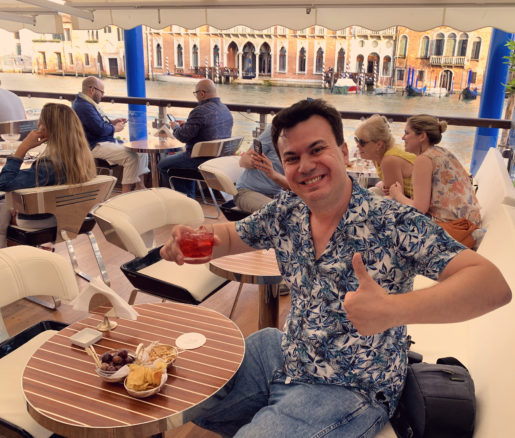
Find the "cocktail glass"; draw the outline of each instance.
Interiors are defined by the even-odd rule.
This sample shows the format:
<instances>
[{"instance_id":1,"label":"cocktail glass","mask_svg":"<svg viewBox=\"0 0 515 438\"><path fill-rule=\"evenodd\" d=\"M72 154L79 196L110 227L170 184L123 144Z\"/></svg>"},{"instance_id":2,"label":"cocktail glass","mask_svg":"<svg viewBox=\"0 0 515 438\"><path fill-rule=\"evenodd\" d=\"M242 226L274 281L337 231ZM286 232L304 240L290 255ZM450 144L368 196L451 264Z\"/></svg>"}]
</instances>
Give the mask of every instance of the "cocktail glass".
<instances>
[{"instance_id":1,"label":"cocktail glass","mask_svg":"<svg viewBox=\"0 0 515 438\"><path fill-rule=\"evenodd\" d=\"M20 138L20 134L9 133L5 133L0 135L2 139L6 142L6 145L8 149L12 150L15 148L16 144L15 142Z\"/></svg>"},{"instance_id":2,"label":"cocktail glass","mask_svg":"<svg viewBox=\"0 0 515 438\"><path fill-rule=\"evenodd\" d=\"M214 242L214 233L212 224L204 224L197 228L183 231L179 240L179 247L184 256L184 260L186 263L195 264L206 263L211 259Z\"/></svg>"}]
</instances>

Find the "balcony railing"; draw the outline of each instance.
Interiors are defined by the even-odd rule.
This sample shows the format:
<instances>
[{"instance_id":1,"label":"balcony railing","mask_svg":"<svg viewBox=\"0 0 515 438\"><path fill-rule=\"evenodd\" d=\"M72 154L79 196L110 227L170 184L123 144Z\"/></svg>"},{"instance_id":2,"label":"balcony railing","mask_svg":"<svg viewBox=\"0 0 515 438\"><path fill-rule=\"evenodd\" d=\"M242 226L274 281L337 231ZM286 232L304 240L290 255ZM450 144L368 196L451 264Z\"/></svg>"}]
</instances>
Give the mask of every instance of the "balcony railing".
<instances>
[{"instance_id":1,"label":"balcony railing","mask_svg":"<svg viewBox=\"0 0 515 438\"><path fill-rule=\"evenodd\" d=\"M355 30L357 36L374 36L378 37L385 36L393 37L394 36L396 32L396 28L395 27L391 27L384 30L377 31L364 28L364 27L357 26L356 25Z\"/></svg>"},{"instance_id":2,"label":"balcony railing","mask_svg":"<svg viewBox=\"0 0 515 438\"><path fill-rule=\"evenodd\" d=\"M452 66L464 66L465 64L465 57L463 56L431 56L430 59L430 65Z\"/></svg>"}]
</instances>

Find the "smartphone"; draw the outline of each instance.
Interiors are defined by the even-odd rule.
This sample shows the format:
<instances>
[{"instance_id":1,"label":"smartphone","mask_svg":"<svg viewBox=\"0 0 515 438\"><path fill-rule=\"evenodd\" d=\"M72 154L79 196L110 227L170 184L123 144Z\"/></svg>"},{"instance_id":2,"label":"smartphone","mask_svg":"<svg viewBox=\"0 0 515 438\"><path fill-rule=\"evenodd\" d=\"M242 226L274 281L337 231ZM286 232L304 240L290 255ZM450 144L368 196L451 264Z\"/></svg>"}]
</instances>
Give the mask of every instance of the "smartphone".
<instances>
[{"instance_id":1,"label":"smartphone","mask_svg":"<svg viewBox=\"0 0 515 438\"><path fill-rule=\"evenodd\" d=\"M261 155L262 153L262 144L260 140L256 139L253 140L253 145L254 151Z\"/></svg>"},{"instance_id":2,"label":"smartphone","mask_svg":"<svg viewBox=\"0 0 515 438\"><path fill-rule=\"evenodd\" d=\"M171 114L167 114L167 116L170 121L171 122L173 123L177 121L175 117Z\"/></svg>"}]
</instances>

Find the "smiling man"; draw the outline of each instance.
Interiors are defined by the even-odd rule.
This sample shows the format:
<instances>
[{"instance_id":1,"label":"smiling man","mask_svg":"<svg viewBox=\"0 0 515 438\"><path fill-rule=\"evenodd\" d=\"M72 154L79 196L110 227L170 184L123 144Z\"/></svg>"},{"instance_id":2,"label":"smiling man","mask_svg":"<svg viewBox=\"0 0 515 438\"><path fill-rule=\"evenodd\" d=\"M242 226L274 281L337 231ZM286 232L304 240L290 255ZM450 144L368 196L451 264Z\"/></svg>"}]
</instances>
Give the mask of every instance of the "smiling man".
<instances>
[{"instance_id":1,"label":"smiling man","mask_svg":"<svg viewBox=\"0 0 515 438\"><path fill-rule=\"evenodd\" d=\"M220 395L191 415L196 424L226 436L247 437L346 437L375 436L394 412L405 380L407 361L406 324L452 322L473 318L508 303L512 293L497 268L485 259L452 239L429 219L410 208L388 199L381 198L362 188L347 175L345 161L347 153L340 113L322 100L304 100L279 112L272 122L272 140L282 162L290 190L240 222L215 225L216 240L215 257L258 249L274 248L282 276L291 293L291 309L282 332L272 328L261 330L247 337L245 357L226 394ZM177 226L172 231L172 237L161 251L162 257L180 264L184 261L176 242L185 226ZM416 273L439 281L436 286L423 290L411 291Z\"/></svg>"}]
</instances>

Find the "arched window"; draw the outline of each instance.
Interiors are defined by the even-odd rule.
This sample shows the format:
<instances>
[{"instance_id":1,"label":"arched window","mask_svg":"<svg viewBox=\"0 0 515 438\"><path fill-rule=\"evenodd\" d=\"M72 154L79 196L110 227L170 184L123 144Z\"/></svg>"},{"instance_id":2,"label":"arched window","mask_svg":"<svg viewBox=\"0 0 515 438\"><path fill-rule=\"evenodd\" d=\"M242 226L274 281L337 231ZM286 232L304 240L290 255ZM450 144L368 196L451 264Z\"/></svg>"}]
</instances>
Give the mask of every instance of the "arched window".
<instances>
[{"instance_id":1,"label":"arched window","mask_svg":"<svg viewBox=\"0 0 515 438\"><path fill-rule=\"evenodd\" d=\"M177 58L176 62L177 68L183 68L183 49L181 44L178 44L177 47Z\"/></svg>"},{"instance_id":2,"label":"arched window","mask_svg":"<svg viewBox=\"0 0 515 438\"><path fill-rule=\"evenodd\" d=\"M345 71L345 53L344 49L341 48L338 52L337 63L336 67L338 73L341 73Z\"/></svg>"},{"instance_id":3,"label":"arched window","mask_svg":"<svg viewBox=\"0 0 515 438\"><path fill-rule=\"evenodd\" d=\"M197 69L198 69L199 65L199 58L198 47L195 43L192 48L192 68Z\"/></svg>"},{"instance_id":4,"label":"arched window","mask_svg":"<svg viewBox=\"0 0 515 438\"><path fill-rule=\"evenodd\" d=\"M451 57L455 56L456 40L456 34L452 33L448 36L445 47L445 56L447 56Z\"/></svg>"},{"instance_id":5,"label":"arched window","mask_svg":"<svg viewBox=\"0 0 515 438\"><path fill-rule=\"evenodd\" d=\"M430 40L429 36L424 36L421 40L420 44L420 48L419 57L422 58L428 58L429 56L429 52Z\"/></svg>"},{"instance_id":6,"label":"arched window","mask_svg":"<svg viewBox=\"0 0 515 438\"><path fill-rule=\"evenodd\" d=\"M356 59L356 72L360 73L361 71L362 73L364 63L364 59L363 55L358 55Z\"/></svg>"},{"instance_id":7,"label":"arched window","mask_svg":"<svg viewBox=\"0 0 515 438\"><path fill-rule=\"evenodd\" d=\"M281 47L279 54L279 71L284 72L286 72L286 49L283 47Z\"/></svg>"},{"instance_id":8,"label":"arched window","mask_svg":"<svg viewBox=\"0 0 515 438\"><path fill-rule=\"evenodd\" d=\"M299 73L305 73L306 71L306 50L303 48L301 48L299 52L299 54L298 69Z\"/></svg>"},{"instance_id":9,"label":"arched window","mask_svg":"<svg viewBox=\"0 0 515 438\"><path fill-rule=\"evenodd\" d=\"M162 48L160 44L159 43L156 45L155 54L155 66L158 67L162 67Z\"/></svg>"},{"instance_id":10,"label":"arched window","mask_svg":"<svg viewBox=\"0 0 515 438\"><path fill-rule=\"evenodd\" d=\"M482 42L480 37L476 37L473 42L472 45L471 55L471 59L478 60L480 56L481 46L481 42Z\"/></svg>"},{"instance_id":11,"label":"arched window","mask_svg":"<svg viewBox=\"0 0 515 438\"><path fill-rule=\"evenodd\" d=\"M316 57L316 73L323 73L324 71L324 52L322 48L320 48L317 50Z\"/></svg>"},{"instance_id":12,"label":"arched window","mask_svg":"<svg viewBox=\"0 0 515 438\"><path fill-rule=\"evenodd\" d=\"M459 38L456 56L465 57L466 55L468 43L468 34L464 33L462 33Z\"/></svg>"},{"instance_id":13,"label":"arched window","mask_svg":"<svg viewBox=\"0 0 515 438\"><path fill-rule=\"evenodd\" d=\"M386 56L383 58L382 71L382 76L391 76L391 58L390 56Z\"/></svg>"},{"instance_id":14,"label":"arched window","mask_svg":"<svg viewBox=\"0 0 515 438\"><path fill-rule=\"evenodd\" d=\"M219 48L218 45L215 45L213 48L213 56L214 66L216 66L219 64L220 58Z\"/></svg>"},{"instance_id":15,"label":"arched window","mask_svg":"<svg viewBox=\"0 0 515 438\"><path fill-rule=\"evenodd\" d=\"M443 55L444 43L444 34L442 33L438 33L435 37L433 45L433 55L436 56L441 56Z\"/></svg>"},{"instance_id":16,"label":"arched window","mask_svg":"<svg viewBox=\"0 0 515 438\"><path fill-rule=\"evenodd\" d=\"M399 42L398 57L403 58L407 57L406 56L407 50L408 37L406 35L402 35Z\"/></svg>"}]
</instances>

